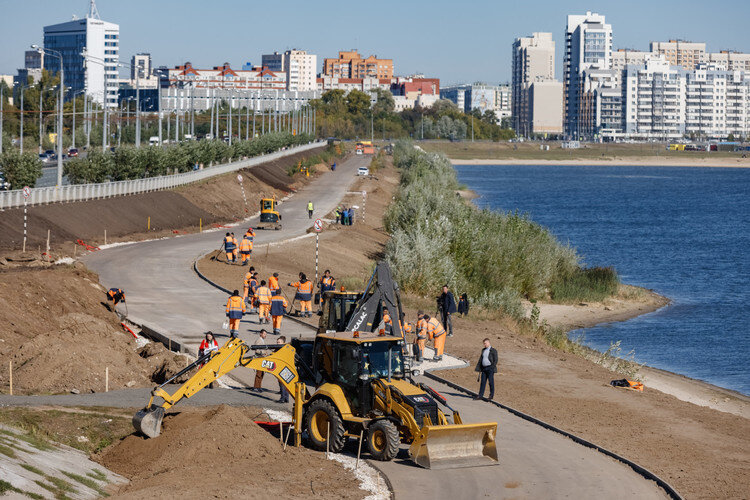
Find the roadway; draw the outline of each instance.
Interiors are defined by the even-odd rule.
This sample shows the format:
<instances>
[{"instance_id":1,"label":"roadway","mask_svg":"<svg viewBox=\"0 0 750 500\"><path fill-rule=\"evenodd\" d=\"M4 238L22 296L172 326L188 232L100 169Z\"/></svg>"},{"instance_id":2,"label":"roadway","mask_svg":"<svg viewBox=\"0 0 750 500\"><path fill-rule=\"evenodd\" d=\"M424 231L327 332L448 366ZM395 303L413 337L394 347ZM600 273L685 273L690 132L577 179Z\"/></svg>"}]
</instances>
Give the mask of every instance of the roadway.
<instances>
[{"instance_id":1,"label":"roadway","mask_svg":"<svg viewBox=\"0 0 750 500\"><path fill-rule=\"evenodd\" d=\"M498 422L499 466L428 471L415 466L405 459L405 448L394 462L377 464L390 480L398 497L407 496L412 500L423 498L520 498L665 498L664 492L623 464L485 402L476 401L431 380L429 384L448 396L452 406L460 411L466 422ZM88 267L99 273L101 283L106 287L116 286L125 289L128 298L129 318L162 333L195 351L204 331L210 330L226 335L221 329L227 295L197 277L191 267L194 260L220 246L223 233L217 231L113 247L89 254L82 259ZM316 214L323 215L334 208L354 181L356 168L369 163L369 157L353 156L339 165L336 172L325 173L281 205L284 228L280 231L256 231L256 247L285 240L303 235L311 225L305 210L308 199L316 205ZM242 322L241 338L254 342L259 328L254 315ZM310 336L310 328L286 320L283 329L285 335ZM237 379L246 384L253 384L250 370L237 374ZM273 391L277 386L276 381L265 376L264 387ZM248 225L248 221L233 230L240 235ZM248 396L248 404L258 404L253 396ZM238 270L238 285L245 270Z\"/></svg>"}]
</instances>

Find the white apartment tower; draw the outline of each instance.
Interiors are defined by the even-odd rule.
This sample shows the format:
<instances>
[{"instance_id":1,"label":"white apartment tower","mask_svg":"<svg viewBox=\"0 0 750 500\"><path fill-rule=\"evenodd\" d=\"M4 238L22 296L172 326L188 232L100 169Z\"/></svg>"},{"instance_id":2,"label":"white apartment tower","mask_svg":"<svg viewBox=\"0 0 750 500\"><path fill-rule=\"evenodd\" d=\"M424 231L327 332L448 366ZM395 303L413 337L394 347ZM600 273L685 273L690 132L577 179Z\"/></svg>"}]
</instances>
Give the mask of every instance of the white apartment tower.
<instances>
[{"instance_id":1,"label":"white apartment tower","mask_svg":"<svg viewBox=\"0 0 750 500\"><path fill-rule=\"evenodd\" d=\"M94 0L86 18L44 27L44 48L61 53L63 61L64 84L71 87L71 96L75 91L84 90L96 102L112 107L117 107L119 73L118 69L119 57L119 25L103 21L99 17ZM50 52L44 59L44 67L49 71L55 73L59 70L60 60ZM89 59L85 62L82 54L85 50Z\"/></svg>"},{"instance_id":2,"label":"white apartment tower","mask_svg":"<svg viewBox=\"0 0 750 500\"><path fill-rule=\"evenodd\" d=\"M562 125L562 86L555 78L555 44L550 33L535 33L530 37L517 38L513 44L512 63L512 112L514 129L521 135L544 133L560 134Z\"/></svg>"},{"instance_id":3,"label":"white apartment tower","mask_svg":"<svg viewBox=\"0 0 750 500\"><path fill-rule=\"evenodd\" d=\"M591 68L606 70L611 68L612 56L612 28L605 20L605 16L595 13L588 12L584 15L567 15L567 24L565 33L564 74L563 88L564 92L564 128L566 135L575 138L580 136L580 125L579 118L581 102L582 76L584 71Z\"/></svg>"},{"instance_id":4,"label":"white apartment tower","mask_svg":"<svg viewBox=\"0 0 750 500\"><path fill-rule=\"evenodd\" d=\"M309 91L317 89L316 71L317 67L317 56L313 54L308 54L305 50L293 49L280 53L276 52L269 54L262 55L262 66L274 72L283 72L286 74L287 90L294 91Z\"/></svg>"}]
</instances>

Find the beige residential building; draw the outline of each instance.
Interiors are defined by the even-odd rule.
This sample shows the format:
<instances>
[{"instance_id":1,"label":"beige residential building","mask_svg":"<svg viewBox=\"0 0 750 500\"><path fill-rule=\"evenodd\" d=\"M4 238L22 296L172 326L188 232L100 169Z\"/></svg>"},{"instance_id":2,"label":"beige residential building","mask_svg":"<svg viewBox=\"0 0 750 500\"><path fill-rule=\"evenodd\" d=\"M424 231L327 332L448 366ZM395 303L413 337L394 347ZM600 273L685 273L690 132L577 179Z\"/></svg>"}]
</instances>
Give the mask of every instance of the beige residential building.
<instances>
[{"instance_id":1,"label":"beige residential building","mask_svg":"<svg viewBox=\"0 0 750 500\"><path fill-rule=\"evenodd\" d=\"M552 33L533 33L531 37L521 37L516 39L512 47L512 100L511 107L514 129L520 134L544 133L559 134L562 130L562 85L555 80L555 43L552 38Z\"/></svg>"},{"instance_id":2,"label":"beige residential building","mask_svg":"<svg viewBox=\"0 0 750 500\"><path fill-rule=\"evenodd\" d=\"M723 66L727 71L750 71L750 54L731 51L721 51L717 53L709 53L706 62L710 64L714 64L719 66Z\"/></svg>"},{"instance_id":3,"label":"beige residential building","mask_svg":"<svg viewBox=\"0 0 750 500\"><path fill-rule=\"evenodd\" d=\"M618 49L617 51L613 51L611 69L620 71L630 64L643 65L652 54L651 52L626 49Z\"/></svg>"},{"instance_id":4,"label":"beige residential building","mask_svg":"<svg viewBox=\"0 0 750 500\"><path fill-rule=\"evenodd\" d=\"M670 40L666 42L651 42L650 45L651 52L663 55L670 66L680 66L684 69L689 70L694 70L697 65L705 61L706 51L706 44L703 42L694 42L678 40Z\"/></svg>"}]
</instances>

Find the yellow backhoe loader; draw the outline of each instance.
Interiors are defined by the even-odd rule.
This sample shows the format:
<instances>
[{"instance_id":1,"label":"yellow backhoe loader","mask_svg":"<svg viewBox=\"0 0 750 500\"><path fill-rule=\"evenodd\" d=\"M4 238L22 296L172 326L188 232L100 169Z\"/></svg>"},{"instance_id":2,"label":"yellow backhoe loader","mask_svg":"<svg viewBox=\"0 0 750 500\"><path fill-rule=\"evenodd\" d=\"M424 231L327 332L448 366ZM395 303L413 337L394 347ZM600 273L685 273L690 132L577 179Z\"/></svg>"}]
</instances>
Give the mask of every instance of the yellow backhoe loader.
<instances>
[{"instance_id":1,"label":"yellow backhoe loader","mask_svg":"<svg viewBox=\"0 0 750 500\"><path fill-rule=\"evenodd\" d=\"M408 454L415 463L426 468L450 468L497 464L496 435L497 423L464 424L458 412L452 409L441 395L427 386L412 380L402 355L404 344L402 337L355 331L319 333L314 340L294 339L291 344L275 346L251 346L239 339L231 339L217 351L206 354L185 370L204 364L193 376L172 394L165 390L166 383L154 389L149 404L132 418L135 429L150 438L158 437L165 411L185 398L189 398L218 378L239 367L264 371L273 374L289 391L294 398L293 416L294 444L299 447L304 435L313 449L340 452L348 438L364 435L367 448L374 459L386 461L396 457L401 443L409 445ZM253 357L255 349L277 348L270 356Z\"/></svg>"}]
</instances>

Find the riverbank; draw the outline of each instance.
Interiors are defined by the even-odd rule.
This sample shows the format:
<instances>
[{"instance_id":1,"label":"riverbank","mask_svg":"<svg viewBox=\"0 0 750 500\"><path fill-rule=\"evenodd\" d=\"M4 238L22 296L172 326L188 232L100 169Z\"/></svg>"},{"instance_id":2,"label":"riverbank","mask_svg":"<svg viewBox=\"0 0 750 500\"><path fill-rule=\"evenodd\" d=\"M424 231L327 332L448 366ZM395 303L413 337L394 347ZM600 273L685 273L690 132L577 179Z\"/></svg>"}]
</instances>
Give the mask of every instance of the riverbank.
<instances>
[{"instance_id":1,"label":"riverbank","mask_svg":"<svg viewBox=\"0 0 750 500\"><path fill-rule=\"evenodd\" d=\"M672 374L665 379L685 382L672 386L675 395L657 390L650 369L646 371L646 390L642 393L613 388L608 382L624 376L583 357L550 347L540 338L520 330L515 321L497 314L489 314L473 309L470 316L454 318L455 335L447 340L447 351L468 361L469 367L439 374L470 389L478 386L473 368L484 337L489 338L500 354L495 399L614 451L647 467L675 486L684 496L693 498L742 497L750 488L746 472L750 467L750 419L683 400L685 395L698 401L730 397L720 389L710 391L708 385ZM367 221L345 227L331 224L320 235L320 270L330 269L339 282L354 290L359 289L372 270L373 261L381 257L389 236L382 228L382 217L398 186L398 172L388 163L377 175L378 181L361 179L352 191L367 190ZM280 272L280 282L287 283L301 270L313 276L315 243L311 237L276 245L257 245L252 262L264 280L272 272ZM663 306L663 298L644 292L621 297L622 307L613 307L613 302L566 306L561 315L572 327L611 321L639 315ZM211 279L231 289L240 287L245 268L206 259L200 262L201 271ZM434 298L406 294L403 299L407 320L414 323L417 309L434 312ZM361 195L351 195L345 204L361 204ZM738 398L736 403L746 410L750 405Z\"/></svg>"}]
</instances>

